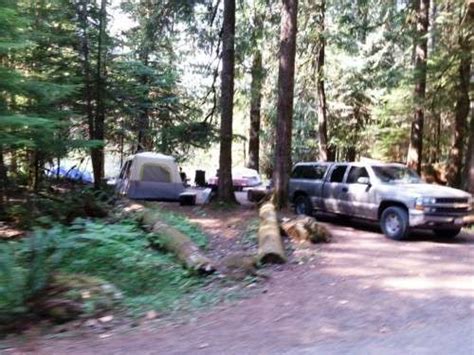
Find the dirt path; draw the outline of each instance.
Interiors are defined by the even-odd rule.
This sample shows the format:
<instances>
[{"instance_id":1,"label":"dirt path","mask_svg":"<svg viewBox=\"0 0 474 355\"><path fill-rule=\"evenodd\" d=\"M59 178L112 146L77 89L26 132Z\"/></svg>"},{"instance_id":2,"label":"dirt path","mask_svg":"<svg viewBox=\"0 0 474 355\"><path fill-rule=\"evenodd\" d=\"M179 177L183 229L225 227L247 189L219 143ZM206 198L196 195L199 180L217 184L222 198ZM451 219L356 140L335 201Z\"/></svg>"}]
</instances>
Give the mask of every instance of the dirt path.
<instances>
[{"instance_id":1,"label":"dirt path","mask_svg":"<svg viewBox=\"0 0 474 355\"><path fill-rule=\"evenodd\" d=\"M373 227L358 224L356 230L349 225L329 224L335 238L333 243L317 246L320 250L316 259L302 265L293 264L274 274L260 294L232 305L220 306L199 315L186 324L173 324L160 328L136 328L127 333L114 335L104 339L94 336L79 339L43 340L35 346L34 352L41 354L291 354L328 353L332 354L393 353L403 349L422 354L428 353L445 354L451 353L453 344L458 344L466 355L474 346L474 234L465 232L454 242L437 242L428 234L420 234L406 242L396 242L386 239ZM242 216L232 221L242 230L253 213L244 211ZM213 223L212 213L195 219L209 219L208 223ZM216 224L213 228L219 235L224 229ZM450 338L440 343L444 333ZM417 340L414 349L408 342ZM232 240L232 232L228 231L228 239ZM444 326L450 331L440 333ZM234 212L228 218L237 218ZM397 342L403 342L399 350Z\"/></svg>"}]
</instances>

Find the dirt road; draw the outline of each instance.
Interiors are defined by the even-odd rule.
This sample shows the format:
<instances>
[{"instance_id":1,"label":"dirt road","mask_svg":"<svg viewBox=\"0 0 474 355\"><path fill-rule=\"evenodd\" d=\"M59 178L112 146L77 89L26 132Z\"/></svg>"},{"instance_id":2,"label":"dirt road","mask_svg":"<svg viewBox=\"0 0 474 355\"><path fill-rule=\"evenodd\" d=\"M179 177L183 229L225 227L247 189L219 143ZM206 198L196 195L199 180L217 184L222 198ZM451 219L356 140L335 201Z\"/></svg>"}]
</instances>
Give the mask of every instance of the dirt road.
<instances>
[{"instance_id":1,"label":"dirt road","mask_svg":"<svg viewBox=\"0 0 474 355\"><path fill-rule=\"evenodd\" d=\"M274 273L259 295L232 305L217 307L185 324L170 325L160 329L134 329L127 333L106 338L90 337L83 339L44 340L34 352L45 354L314 354L397 354L401 353L422 354L462 354L474 353L474 234L465 232L455 241L437 241L429 234L420 234L405 242L397 242L386 239L374 227L329 224L335 236L333 243L322 245L316 259L303 265L292 265L282 271Z\"/></svg>"}]
</instances>

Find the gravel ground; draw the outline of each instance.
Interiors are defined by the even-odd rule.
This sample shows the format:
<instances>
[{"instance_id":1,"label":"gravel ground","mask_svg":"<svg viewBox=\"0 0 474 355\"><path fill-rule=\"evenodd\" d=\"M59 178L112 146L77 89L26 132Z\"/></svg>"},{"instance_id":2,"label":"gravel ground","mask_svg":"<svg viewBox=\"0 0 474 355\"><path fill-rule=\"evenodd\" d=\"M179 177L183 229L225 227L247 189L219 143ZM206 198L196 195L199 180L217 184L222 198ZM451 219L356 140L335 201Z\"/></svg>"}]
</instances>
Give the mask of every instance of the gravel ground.
<instances>
[{"instance_id":1,"label":"gravel ground","mask_svg":"<svg viewBox=\"0 0 474 355\"><path fill-rule=\"evenodd\" d=\"M112 334L107 337L92 334L81 338L54 339L40 338L27 348L10 349L8 353L20 353L25 349L41 354L274 354L474 354L474 233L465 231L454 241L437 240L429 233L415 234L409 241L397 242L385 239L375 226L354 222L330 219L325 221L333 234L334 240L331 244L317 245L304 263L291 263L279 270L272 270L270 279L256 296L228 305L222 305L190 317L187 322L170 324L159 327L137 327L126 333ZM188 215L204 226L207 232L230 243L245 229L249 220L255 217L255 212L243 207L242 214L231 212L224 215L209 211L188 210Z\"/></svg>"}]
</instances>

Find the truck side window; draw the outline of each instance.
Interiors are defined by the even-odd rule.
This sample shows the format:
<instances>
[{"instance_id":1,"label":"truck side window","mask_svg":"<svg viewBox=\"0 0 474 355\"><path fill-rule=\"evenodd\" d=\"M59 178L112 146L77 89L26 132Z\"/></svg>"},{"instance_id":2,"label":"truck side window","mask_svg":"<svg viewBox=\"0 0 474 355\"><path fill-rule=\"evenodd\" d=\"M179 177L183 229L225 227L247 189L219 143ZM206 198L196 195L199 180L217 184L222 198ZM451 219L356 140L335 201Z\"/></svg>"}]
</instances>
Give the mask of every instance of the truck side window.
<instances>
[{"instance_id":1,"label":"truck side window","mask_svg":"<svg viewBox=\"0 0 474 355\"><path fill-rule=\"evenodd\" d=\"M296 167L295 167L292 173L291 178L298 179L304 178L303 177L303 170L304 166L298 166Z\"/></svg>"},{"instance_id":2,"label":"truck side window","mask_svg":"<svg viewBox=\"0 0 474 355\"><path fill-rule=\"evenodd\" d=\"M320 180L322 179L326 171L326 166L314 165L300 165L302 166L297 166L293 171L291 178L296 179Z\"/></svg>"},{"instance_id":3,"label":"truck side window","mask_svg":"<svg viewBox=\"0 0 474 355\"><path fill-rule=\"evenodd\" d=\"M351 169L349 172L346 183L357 183L358 178L362 177L366 177L368 178L369 176L366 169L363 167L351 167Z\"/></svg>"},{"instance_id":4,"label":"truck side window","mask_svg":"<svg viewBox=\"0 0 474 355\"><path fill-rule=\"evenodd\" d=\"M336 166L332 172L330 179L330 182L342 183L344 176L347 166L345 165L339 165L341 166Z\"/></svg>"},{"instance_id":5,"label":"truck side window","mask_svg":"<svg viewBox=\"0 0 474 355\"><path fill-rule=\"evenodd\" d=\"M313 179L318 180L322 180L327 169L327 166L320 165L316 165L314 166L313 167L314 175Z\"/></svg>"}]
</instances>

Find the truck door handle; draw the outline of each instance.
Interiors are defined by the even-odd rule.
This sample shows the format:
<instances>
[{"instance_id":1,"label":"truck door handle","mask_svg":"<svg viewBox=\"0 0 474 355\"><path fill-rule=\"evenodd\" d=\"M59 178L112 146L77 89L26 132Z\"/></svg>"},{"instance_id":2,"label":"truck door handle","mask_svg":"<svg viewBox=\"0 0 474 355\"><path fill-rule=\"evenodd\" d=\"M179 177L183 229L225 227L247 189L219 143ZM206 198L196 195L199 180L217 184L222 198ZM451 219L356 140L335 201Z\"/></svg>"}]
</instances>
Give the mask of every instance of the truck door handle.
<instances>
[{"instance_id":1,"label":"truck door handle","mask_svg":"<svg viewBox=\"0 0 474 355\"><path fill-rule=\"evenodd\" d=\"M342 193L343 192L347 193L348 192L348 188L347 187L343 187L342 189Z\"/></svg>"}]
</instances>

